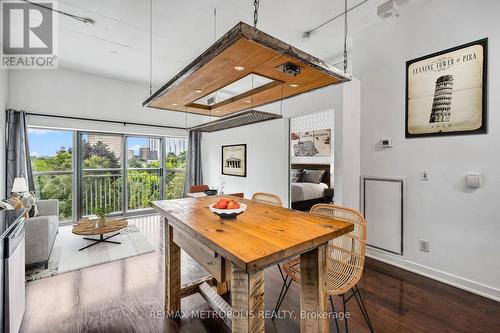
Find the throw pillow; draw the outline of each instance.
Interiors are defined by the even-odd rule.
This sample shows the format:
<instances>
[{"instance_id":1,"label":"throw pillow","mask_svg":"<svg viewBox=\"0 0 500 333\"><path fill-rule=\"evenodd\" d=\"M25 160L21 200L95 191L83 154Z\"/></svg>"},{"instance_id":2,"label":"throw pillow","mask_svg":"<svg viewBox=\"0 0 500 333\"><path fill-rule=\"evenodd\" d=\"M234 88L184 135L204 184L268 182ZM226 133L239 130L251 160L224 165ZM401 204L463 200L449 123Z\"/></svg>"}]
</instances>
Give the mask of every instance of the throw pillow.
<instances>
[{"instance_id":1,"label":"throw pillow","mask_svg":"<svg viewBox=\"0 0 500 333\"><path fill-rule=\"evenodd\" d=\"M29 193L24 195L21 199L22 203L23 203L24 207L28 208L28 211L29 217L33 217L38 216L38 209L36 203L36 198L33 193Z\"/></svg>"},{"instance_id":2,"label":"throw pillow","mask_svg":"<svg viewBox=\"0 0 500 333\"><path fill-rule=\"evenodd\" d=\"M291 176L292 182L301 182L303 181L304 171L300 169L292 169L291 172Z\"/></svg>"},{"instance_id":3,"label":"throw pillow","mask_svg":"<svg viewBox=\"0 0 500 333\"><path fill-rule=\"evenodd\" d=\"M24 206L20 198L18 197L12 196L7 199L8 201L16 210L24 208ZM26 212L24 215L25 219L29 218L29 215L27 211Z\"/></svg>"},{"instance_id":4,"label":"throw pillow","mask_svg":"<svg viewBox=\"0 0 500 333\"><path fill-rule=\"evenodd\" d=\"M306 169L305 172L303 179L303 182L306 182L318 184L320 183L325 172L325 170L310 170Z\"/></svg>"},{"instance_id":5,"label":"throw pillow","mask_svg":"<svg viewBox=\"0 0 500 333\"><path fill-rule=\"evenodd\" d=\"M13 210L15 209L14 206L13 206L8 202L6 201L8 200L1 200L0 203L0 210L4 210L2 209L9 210Z\"/></svg>"}]
</instances>

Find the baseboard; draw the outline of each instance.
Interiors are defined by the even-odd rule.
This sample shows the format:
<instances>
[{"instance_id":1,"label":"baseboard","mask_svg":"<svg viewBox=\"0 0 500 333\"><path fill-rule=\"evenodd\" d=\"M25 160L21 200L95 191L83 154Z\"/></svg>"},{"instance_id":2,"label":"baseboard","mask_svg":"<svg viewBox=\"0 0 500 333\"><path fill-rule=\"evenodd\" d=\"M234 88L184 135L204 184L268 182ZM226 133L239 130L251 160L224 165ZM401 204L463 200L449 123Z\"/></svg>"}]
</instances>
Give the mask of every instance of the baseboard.
<instances>
[{"instance_id":1,"label":"baseboard","mask_svg":"<svg viewBox=\"0 0 500 333\"><path fill-rule=\"evenodd\" d=\"M495 301L500 302L500 289L470 280L451 274L438 270L410 261L399 256L390 254L379 250L367 247L367 251L366 256L414 273L436 280L455 287L490 299Z\"/></svg>"}]
</instances>

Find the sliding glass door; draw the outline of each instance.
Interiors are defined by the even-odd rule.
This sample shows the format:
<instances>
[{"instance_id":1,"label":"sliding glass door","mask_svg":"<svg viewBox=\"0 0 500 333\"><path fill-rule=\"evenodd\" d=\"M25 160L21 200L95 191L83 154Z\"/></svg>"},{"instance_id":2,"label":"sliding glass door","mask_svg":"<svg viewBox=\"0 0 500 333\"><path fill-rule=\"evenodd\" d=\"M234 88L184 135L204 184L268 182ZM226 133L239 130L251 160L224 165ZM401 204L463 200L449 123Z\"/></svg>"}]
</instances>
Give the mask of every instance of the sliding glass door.
<instances>
[{"instance_id":1,"label":"sliding glass door","mask_svg":"<svg viewBox=\"0 0 500 333\"><path fill-rule=\"evenodd\" d=\"M127 148L126 156L127 156L126 168L127 180L126 188L127 198L127 204L126 211L134 211L138 210L149 209L151 201L162 199L163 188L162 184L163 166L161 158L162 155L161 142L160 138L149 137L125 136Z\"/></svg>"},{"instance_id":2,"label":"sliding glass door","mask_svg":"<svg viewBox=\"0 0 500 333\"><path fill-rule=\"evenodd\" d=\"M165 138L165 175L164 180L165 186L164 199L173 199L182 198L184 193L184 184L187 161L186 159L187 151L187 138L171 138Z\"/></svg>"},{"instance_id":3,"label":"sliding glass door","mask_svg":"<svg viewBox=\"0 0 500 333\"><path fill-rule=\"evenodd\" d=\"M37 128L29 128L28 133L28 138L30 146L30 154L37 199L57 199L59 202L59 218L61 222L65 222L72 221L74 217L73 204L73 156L74 146L73 148L74 134L72 131Z\"/></svg>"},{"instance_id":4,"label":"sliding glass door","mask_svg":"<svg viewBox=\"0 0 500 333\"><path fill-rule=\"evenodd\" d=\"M123 159L124 147L122 135L95 133L80 133L79 138L80 158L78 162L79 166L80 179L78 183L80 184L80 216L86 216L95 214L97 208L102 207L108 208L113 212L110 214L122 214L124 209L123 184Z\"/></svg>"},{"instance_id":5,"label":"sliding glass door","mask_svg":"<svg viewBox=\"0 0 500 333\"><path fill-rule=\"evenodd\" d=\"M80 157L79 161L80 169L80 216L87 216L95 214L96 208L101 207L108 208L112 211L111 215L122 215L150 209L150 201L163 199L163 183L162 140L158 137L136 136L116 134L90 133L80 133L79 137Z\"/></svg>"},{"instance_id":6,"label":"sliding glass door","mask_svg":"<svg viewBox=\"0 0 500 333\"><path fill-rule=\"evenodd\" d=\"M37 198L42 199L59 199L60 219L62 223L77 222L80 218L96 214L96 208L105 207L112 211L111 215L131 215L151 210L150 202L156 200L181 198L183 194L186 165L187 138L89 132L39 128L29 128L29 141Z\"/></svg>"}]
</instances>

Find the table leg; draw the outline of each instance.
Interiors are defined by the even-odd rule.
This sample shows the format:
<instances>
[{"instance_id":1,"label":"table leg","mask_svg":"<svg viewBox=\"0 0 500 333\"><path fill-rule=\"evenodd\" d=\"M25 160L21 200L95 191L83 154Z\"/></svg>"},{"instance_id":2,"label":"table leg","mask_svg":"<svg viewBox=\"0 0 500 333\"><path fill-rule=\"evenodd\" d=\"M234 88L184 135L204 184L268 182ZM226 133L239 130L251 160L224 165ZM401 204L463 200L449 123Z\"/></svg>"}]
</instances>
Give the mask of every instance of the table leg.
<instances>
[{"instance_id":1,"label":"table leg","mask_svg":"<svg viewBox=\"0 0 500 333\"><path fill-rule=\"evenodd\" d=\"M108 239L118 235L120 234L119 232L117 233L112 235L105 238L104 238L102 234L99 237L99 239L84 237L82 239L91 241L95 242L84 247L79 249L79 251L81 251L88 248L103 242L106 243L121 244L121 242L111 241L108 240Z\"/></svg>"},{"instance_id":2,"label":"table leg","mask_svg":"<svg viewBox=\"0 0 500 333\"><path fill-rule=\"evenodd\" d=\"M231 304L233 313L232 322L232 333L264 332L265 323L264 312L264 274L262 270L254 273L248 273L240 269L236 266L232 264L231 279Z\"/></svg>"},{"instance_id":3,"label":"table leg","mask_svg":"<svg viewBox=\"0 0 500 333\"><path fill-rule=\"evenodd\" d=\"M219 295L223 295L228 293L230 290L230 281L226 281L222 282L217 282L216 289L217 287L217 292Z\"/></svg>"},{"instance_id":4,"label":"table leg","mask_svg":"<svg viewBox=\"0 0 500 333\"><path fill-rule=\"evenodd\" d=\"M180 296L181 282L180 265L181 255L179 246L174 243L173 238L173 228L168 223L167 219L164 217L165 243L165 311L170 312L175 312L180 311L181 305Z\"/></svg>"},{"instance_id":5,"label":"table leg","mask_svg":"<svg viewBox=\"0 0 500 333\"><path fill-rule=\"evenodd\" d=\"M307 332L328 332L328 328L329 322L328 320L327 295L326 246L326 244L300 255L301 273L300 277L301 281L300 298L300 330L302 333Z\"/></svg>"}]
</instances>

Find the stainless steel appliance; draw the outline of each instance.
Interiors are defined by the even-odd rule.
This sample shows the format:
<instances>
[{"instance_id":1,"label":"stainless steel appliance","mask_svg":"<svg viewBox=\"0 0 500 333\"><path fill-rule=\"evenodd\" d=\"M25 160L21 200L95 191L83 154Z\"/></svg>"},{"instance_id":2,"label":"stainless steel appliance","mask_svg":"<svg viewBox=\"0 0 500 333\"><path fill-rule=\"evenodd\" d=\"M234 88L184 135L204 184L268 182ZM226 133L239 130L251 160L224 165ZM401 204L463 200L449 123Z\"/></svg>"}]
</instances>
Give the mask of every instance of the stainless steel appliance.
<instances>
[{"instance_id":1,"label":"stainless steel appliance","mask_svg":"<svg viewBox=\"0 0 500 333\"><path fill-rule=\"evenodd\" d=\"M3 332L8 333L15 333L19 332L25 308L25 220L23 216L25 209L13 211L0 211L0 257L2 261L0 265L0 316Z\"/></svg>"}]
</instances>

